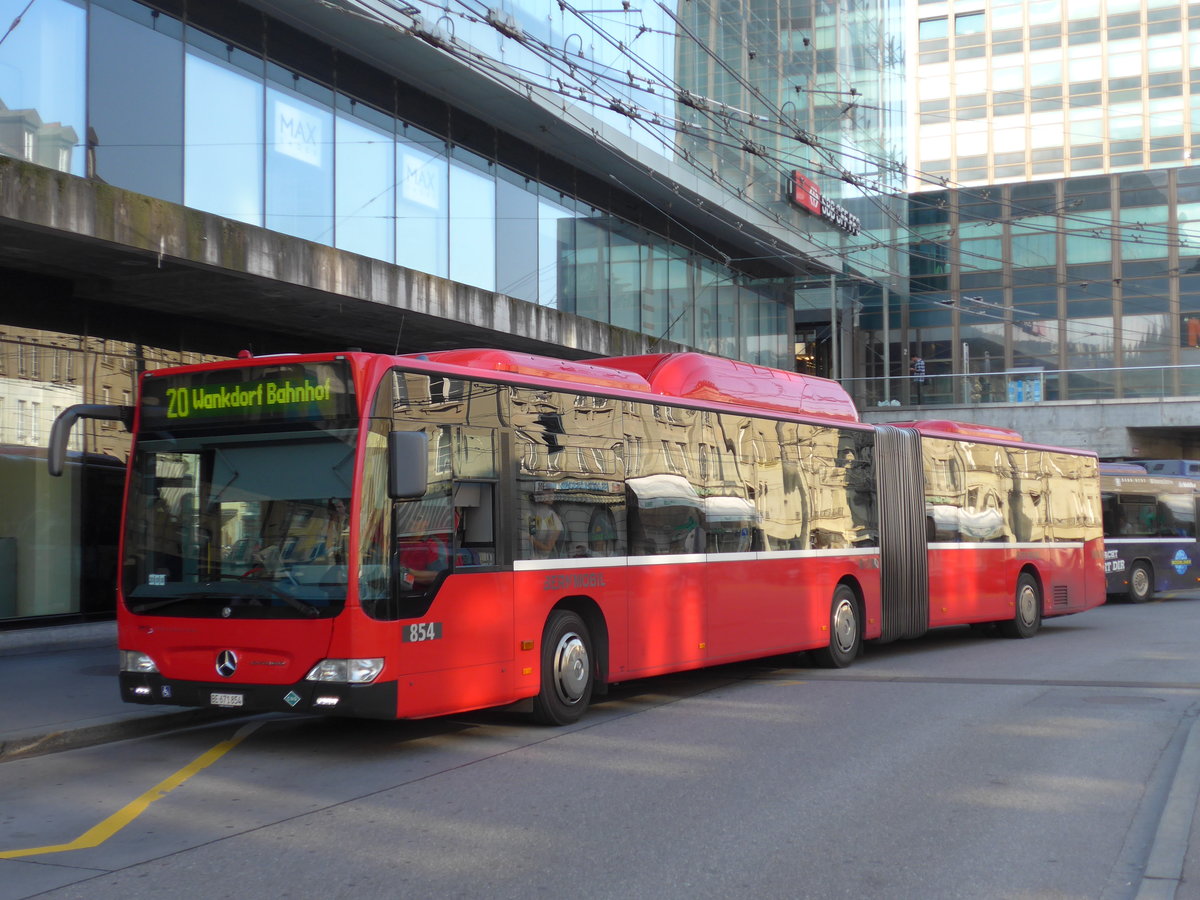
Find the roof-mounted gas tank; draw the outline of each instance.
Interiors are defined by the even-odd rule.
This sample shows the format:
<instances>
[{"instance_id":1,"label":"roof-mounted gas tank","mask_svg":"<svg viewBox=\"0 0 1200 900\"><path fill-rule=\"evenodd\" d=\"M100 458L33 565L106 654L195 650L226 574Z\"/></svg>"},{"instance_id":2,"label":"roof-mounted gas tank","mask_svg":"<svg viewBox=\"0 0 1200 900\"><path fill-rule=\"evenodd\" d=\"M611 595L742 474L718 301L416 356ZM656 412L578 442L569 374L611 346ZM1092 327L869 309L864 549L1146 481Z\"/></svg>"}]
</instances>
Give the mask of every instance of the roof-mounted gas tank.
<instances>
[{"instance_id":1,"label":"roof-mounted gas tank","mask_svg":"<svg viewBox=\"0 0 1200 900\"><path fill-rule=\"evenodd\" d=\"M656 394L671 399L715 402L842 422L860 422L857 411L847 392L835 381L697 353L678 353L592 359L573 361L496 349L460 349L408 355L409 358L450 365L572 384L585 390L622 390Z\"/></svg>"},{"instance_id":2,"label":"roof-mounted gas tank","mask_svg":"<svg viewBox=\"0 0 1200 900\"><path fill-rule=\"evenodd\" d=\"M599 367L596 360L574 361L497 349L458 349L406 355L410 358L480 370L499 372L522 376L560 381L592 389L617 389L644 392L651 391L644 377L631 372L615 371L610 367Z\"/></svg>"},{"instance_id":3,"label":"roof-mounted gas tank","mask_svg":"<svg viewBox=\"0 0 1200 900\"><path fill-rule=\"evenodd\" d=\"M672 398L728 403L760 409L845 422L859 422L859 416L851 398L838 383L830 380L703 354L687 352L679 353L595 359L592 364L632 372L644 377L653 392Z\"/></svg>"}]
</instances>

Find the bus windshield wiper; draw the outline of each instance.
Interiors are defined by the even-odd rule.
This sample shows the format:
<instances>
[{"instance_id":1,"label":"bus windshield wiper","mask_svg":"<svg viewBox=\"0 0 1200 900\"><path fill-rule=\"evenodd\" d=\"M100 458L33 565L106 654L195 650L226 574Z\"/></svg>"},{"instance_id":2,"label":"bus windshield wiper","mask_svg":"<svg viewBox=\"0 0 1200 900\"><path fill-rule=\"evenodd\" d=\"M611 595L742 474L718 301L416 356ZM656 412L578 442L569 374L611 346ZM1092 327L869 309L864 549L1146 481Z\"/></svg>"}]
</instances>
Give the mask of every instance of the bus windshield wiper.
<instances>
[{"instance_id":1,"label":"bus windshield wiper","mask_svg":"<svg viewBox=\"0 0 1200 900\"><path fill-rule=\"evenodd\" d=\"M158 609L167 607L188 600L197 599L201 596L206 597L213 597L209 594L201 595L189 594L172 597L153 600L143 600L133 597L127 598L127 603L132 607L136 606L135 612L149 612Z\"/></svg>"},{"instance_id":2,"label":"bus windshield wiper","mask_svg":"<svg viewBox=\"0 0 1200 900\"><path fill-rule=\"evenodd\" d=\"M309 617L319 616L321 611L319 607L308 603L292 595L269 583L256 582L256 586L262 589L260 593L249 592L225 594L213 591L192 591L168 598L141 602L137 607L137 612L149 612L186 601L195 600L211 600L225 602L244 600L260 600L264 594L280 600ZM131 598L132 602L137 603L136 598Z\"/></svg>"}]
</instances>

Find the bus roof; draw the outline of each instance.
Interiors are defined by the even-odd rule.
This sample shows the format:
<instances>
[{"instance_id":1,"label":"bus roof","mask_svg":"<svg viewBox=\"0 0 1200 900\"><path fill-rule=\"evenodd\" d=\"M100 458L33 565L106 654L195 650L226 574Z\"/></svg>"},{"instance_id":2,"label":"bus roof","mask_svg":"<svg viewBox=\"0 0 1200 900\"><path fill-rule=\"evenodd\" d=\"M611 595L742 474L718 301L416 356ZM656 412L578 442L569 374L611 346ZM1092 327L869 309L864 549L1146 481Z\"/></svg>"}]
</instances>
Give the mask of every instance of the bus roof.
<instances>
[{"instance_id":1,"label":"bus roof","mask_svg":"<svg viewBox=\"0 0 1200 900\"><path fill-rule=\"evenodd\" d=\"M1139 492L1155 491L1173 493L1196 494L1200 489L1200 480L1182 475L1147 473L1140 465L1123 463L1100 463L1099 470L1104 490Z\"/></svg>"},{"instance_id":2,"label":"bus roof","mask_svg":"<svg viewBox=\"0 0 1200 900\"><path fill-rule=\"evenodd\" d=\"M592 361L596 365L638 373L646 379L655 393L675 398L727 403L856 423L860 420L852 399L840 384L831 380L693 352L596 359Z\"/></svg>"},{"instance_id":3,"label":"bus roof","mask_svg":"<svg viewBox=\"0 0 1200 900\"><path fill-rule=\"evenodd\" d=\"M722 403L859 424L860 420L850 395L835 381L692 352L606 358L572 361L495 349L461 349L406 355L412 359L565 382L586 388L631 390L675 399Z\"/></svg>"},{"instance_id":4,"label":"bus roof","mask_svg":"<svg viewBox=\"0 0 1200 900\"><path fill-rule=\"evenodd\" d=\"M564 381L596 388L629 390L641 392L651 392L651 385L640 375L597 365L598 360L574 361L504 350L482 348L448 350L405 355L406 358L460 366L469 368Z\"/></svg>"},{"instance_id":5,"label":"bus roof","mask_svg":"<svg viewBox=\"0 0 1200 900\"><path fill-rule=\"evenodd\" d=\"M1144 476L1148 473L1145 467L1137 464L1129 463L1100 463L1100 473L1103 475L1121 475Z\"/></svg>"}]
</instances>

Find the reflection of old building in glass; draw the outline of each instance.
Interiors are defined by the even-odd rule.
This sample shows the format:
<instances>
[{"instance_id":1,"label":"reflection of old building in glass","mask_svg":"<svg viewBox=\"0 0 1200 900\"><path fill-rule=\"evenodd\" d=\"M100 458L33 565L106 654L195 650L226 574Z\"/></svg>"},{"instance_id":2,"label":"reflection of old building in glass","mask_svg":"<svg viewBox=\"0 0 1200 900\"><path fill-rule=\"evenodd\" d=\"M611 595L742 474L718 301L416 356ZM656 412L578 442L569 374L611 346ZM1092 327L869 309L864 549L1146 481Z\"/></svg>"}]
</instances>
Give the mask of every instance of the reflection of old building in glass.
<instances>
[{"instance_id":1,"label":"reflection of old building in glass","mask_svg":"<svg viewBox=\"0 0 1200 900\"><path fill-rule=\"evenodd\" d=\"M925 437L925 497L930 539L945 542L1038 542L1046 540L1075 540L1094 531L1097 525L1095 509L1086 503L1078 485L1095 476L1095 462L1086 458L1045 451Z\"/></svg>"},{"instance_id":2,"label":"reflection of old building in glass","mask_svg":"<svg viewBox=\"0 0 1200 900\"><path fill-rule=\"evenodd\" d=\"M4 154L63 171L71 171L72 155L79 140L74 128L56 122L44 123L36 109L8 109L0 97L0 149Z\"/></svg>"},{"instance_id":3,"label":"reflection of old building in glass","mask_svg":"<svg viewBox=\"0 0 1200 900\"><path fill-rule=\"evenodd\" d=\"M129 435L115 422L90 421L73 434L68 459L68 478L61 481L46 476L45 450L54 418L70 405L83 402L132 404L138 366L158 367L203 359L199 354L174 354L137 347L129 342L82 337L38 328L2 326L0 330L0 483L6 501L0 509L0 618L88 612L98 614L108 609L116 574L117 519L129 445Z\"/></svg>"}]
</instances>

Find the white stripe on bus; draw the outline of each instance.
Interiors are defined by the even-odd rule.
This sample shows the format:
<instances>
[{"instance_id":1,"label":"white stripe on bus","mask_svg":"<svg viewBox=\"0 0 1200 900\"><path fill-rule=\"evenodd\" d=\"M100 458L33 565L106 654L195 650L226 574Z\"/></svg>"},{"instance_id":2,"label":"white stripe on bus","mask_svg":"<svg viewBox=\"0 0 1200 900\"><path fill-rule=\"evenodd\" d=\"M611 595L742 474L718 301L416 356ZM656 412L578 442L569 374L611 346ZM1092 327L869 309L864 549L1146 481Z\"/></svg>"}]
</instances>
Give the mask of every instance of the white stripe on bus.
<instances>
[{"instance_id":1,"label":"white stripe on bus","mask_svg":"<svg viewBox=\"0 0 1200 900\"><path fill-rule=\"evenodd\" d=\"M745 561L767 562L772 560L838 557L864 557L879 556L879 549L874 547L796 550L762 551L704 554L668 554L648 556L614 557L579 557L538 560L518 560L513 563L513 571L525 571L675 565ZM1052 542L1000 543L994 542L936 542L928 545L929 550L989 550L998 552L1008 550L1076 550L1084 548L1084 542L1079 541Z\"/></svg>"},{"instance_id":2,"label":"white stripe on bus","mask_svg":"<svg viewBox=\"0 0 1200 900\"><path fill-rule=\"evenodd\" d=\"M517 571L552 570L561 569L694 564L720 562L747 561L763 561L804 558L879 556L878 547L860 548L760 551L705 554L669 554L646 556L548 559L542 560L515 560L512 567Z\"/></svg>"},{"instance_id":3,"label":"white stripe on bus","mask_svg":"<svg viewBox=\"0 0 1200 900\"><path fill-rule=\"evenodd\" d=\"M928 545L929 549L944 550L954 550L987 549L996 551L1018 549L1023 550L1032 549L1075 550L1084 548L1085 543L1081 541L1063 541L1057 542L1049 541L1047 542L1003 543L993 542L935 542Z\"/></svg>"},{"instance_id":4,"label":"white stripe on bus","mask_svg":"<svg viewBox=\"0 0 1200 900\"><path fill-rule=\"evenodd\" d=\"M1145 537L1128 537L1124 538L1114 537L1105 537L1105 545L1116 544L1135 544L1152 543L1175 544L1195 544L1197 539L1183 536L1149 536Z\"/></svg>"}]
</instances>

